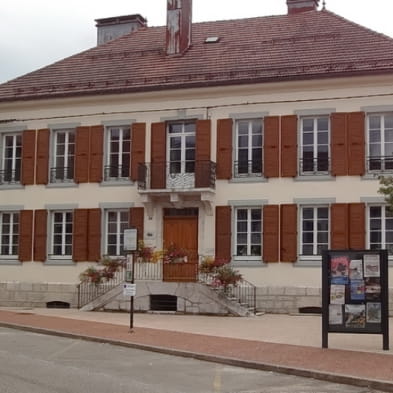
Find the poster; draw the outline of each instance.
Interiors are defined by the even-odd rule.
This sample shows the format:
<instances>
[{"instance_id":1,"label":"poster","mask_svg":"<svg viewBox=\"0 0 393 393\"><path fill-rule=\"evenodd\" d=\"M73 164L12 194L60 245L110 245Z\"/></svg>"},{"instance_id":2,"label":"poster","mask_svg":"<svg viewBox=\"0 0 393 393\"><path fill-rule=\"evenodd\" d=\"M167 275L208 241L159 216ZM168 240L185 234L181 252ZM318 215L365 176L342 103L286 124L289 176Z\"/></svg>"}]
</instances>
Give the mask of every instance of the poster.
<instances>
[{"instance_id":1,"label":"poster","mask_svg":"<svg viewBox=\"0 0 393 393\"><path fill-rule=\"evenodd\" d=\"M367 303L366 315L366 319L367 323L381 323L381 303L374 303L371 302Z\"/></svg>"},{"instance_id":2,"label":"poster","mask_svg":"<svg viewBox=\"0 0 393 393\"><path fill-rule=\"evenodd\" d=\"M331 283L334 284L347 284L349 279L349 258L346 256L336 256L331 259Z\"/></svg>"},{"instance_id":3,"label":"poster","mask_svg":"<svg viewBox=\"0 0 393 393\"><path fill-rule=\"evenodd\" d=\"M330 303L333 304L344 304L345 302L345 285L332 284L331 286L330 293Z\"/></svg>"},{"instance_id":4,"label":"poster","mask_svg":"<svg viewBox=\"0 0 393 393\"><path fill-rule=\"evenodd\" d=\"M381 294L381 289L380 278L378 277L369 277L365 278L365 296L367 301L375 301L380 300Z\"/></svg>"},{"instance_id":5,"label":"poster","mask_svg":"<svg viewBox=\"0 0 393 393\"><path fill-rule=\"evenodd\" d=\"M364 256L364 277L379 277L380 275L380 258L378 254L367 254L365 255Z\"/></svg>"},{"instance_id":6,"label":"poster","mask_svg":"<svg viewBox=\"0 0 393 393\"><path fill-rule=\"evenodd\" d=\"M365 287L364 280L351 280L350 285L350 299L353 300L364 300L365 298Z\"/></svg>"},{"instance_id":7,"label":"poster","mask_svg":"<svg viewBox=\"0 0 393 393\"><path fill-rule=\"evenodd\" d=\"M334 304L330 304L329 307L329 324L332 325L342 325L343 323L343 307L342 305Z\"/></svg>"},{"instance_id":8,"label":"poster","mask_svg":"<svg viewBox=\"0 0 393 393\"><path fill-rule=\"evenodd\" d=\"M350 261L349 272L349 278L352 280L359 280L363 279L363 261L360 259L354 259Z\"/></svg>"},{"instance_id":9,"label":"poster","mask_svg":"<svg viewBox=\"0 0 393 393\"><path fill-rule=\"evenodd\" d=\"M365 305L363 304L356 305L350 304L346 304L345 307L345 326L348 328L365 328L366 319L365 310Z\"/></svg>"}]
</instances>

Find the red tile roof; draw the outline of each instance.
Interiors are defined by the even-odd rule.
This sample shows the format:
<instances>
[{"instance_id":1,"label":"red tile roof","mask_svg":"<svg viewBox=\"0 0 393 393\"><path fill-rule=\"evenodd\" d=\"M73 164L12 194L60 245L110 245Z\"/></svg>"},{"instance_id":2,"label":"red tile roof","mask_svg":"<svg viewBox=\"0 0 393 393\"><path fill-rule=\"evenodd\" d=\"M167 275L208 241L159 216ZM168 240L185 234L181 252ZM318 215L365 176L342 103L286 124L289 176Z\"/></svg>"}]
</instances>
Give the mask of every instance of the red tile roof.
<instances>
[{"instance_id":1,"label":"red tile roof","mask_svg":"<svg viewBox=\"0 0 393 393\"><path fill-rule=\"evenodd\" d=\"M225 21L207 22L193 24L192 46L184 55L168 57L165 53L165 27L149 27L126 35L115 40L65 59L16 79L0 85L0 101L7 101L68 96L119 93L223 85L318 78L393 72L393 39L351 22L329 11L308 11L300 14L262 17ZM211 36L220 36L219 42L207 44L204 39Z\"/></svg>"}]
</instances>

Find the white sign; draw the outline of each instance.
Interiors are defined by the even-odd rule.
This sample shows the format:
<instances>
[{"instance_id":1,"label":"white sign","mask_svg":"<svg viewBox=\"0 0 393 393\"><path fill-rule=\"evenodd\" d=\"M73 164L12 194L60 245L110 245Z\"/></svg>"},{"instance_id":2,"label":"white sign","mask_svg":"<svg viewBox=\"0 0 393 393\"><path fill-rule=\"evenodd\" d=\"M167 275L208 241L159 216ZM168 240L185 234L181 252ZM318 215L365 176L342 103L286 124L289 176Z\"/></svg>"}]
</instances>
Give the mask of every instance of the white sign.
<instances>
[{"instance_id":1,"label":"white sign","mask_svg":"<svg viewBox=\"0 0 393 393\"><path fill-rule=\"evenodd\" d=\"M123 295L126 296L131 296L131 297L136 295L136 284L125 283L127 284L123 284Z\"/></svg>"},{"instance_id":2,"label":"white sign","mask_svg":"<svg viewBox=\"0 0 393 393\"><path fill-rule=\"evenodd\" d=\"M129 251L133 251L137 250L137 229L125 229L124 232L124 250Z\"/></svg>"}]
</instances>

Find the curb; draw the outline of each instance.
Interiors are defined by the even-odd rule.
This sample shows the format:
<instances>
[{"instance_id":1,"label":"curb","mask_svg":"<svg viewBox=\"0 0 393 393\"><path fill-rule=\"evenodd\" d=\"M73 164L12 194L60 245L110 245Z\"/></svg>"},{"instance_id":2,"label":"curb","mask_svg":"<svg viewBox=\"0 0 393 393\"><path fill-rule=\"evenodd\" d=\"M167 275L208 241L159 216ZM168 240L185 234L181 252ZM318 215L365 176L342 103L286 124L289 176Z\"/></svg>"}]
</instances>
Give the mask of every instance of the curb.
<instances>
[{"instance_id":1,"label":"curb","mask_svg":"<svg viewBox=\"0 0 393 393\"><path fill-rule=\"evenodd\" d=\"M93 342L97 342L165 354L169 355L189 358L233 366L285 374L296 376L321 380L333 383L337 383L379 390L386 392L393 392L393 382L351 376L315 370L284 366L269 363L248 361L239 359L206 354L144 344L141 344L125 341L73 333L63 331L46 329L27 325L23 325L0 321L0 327L10 328L37 333L81 340Z\"/></svg>"}]
</instances>

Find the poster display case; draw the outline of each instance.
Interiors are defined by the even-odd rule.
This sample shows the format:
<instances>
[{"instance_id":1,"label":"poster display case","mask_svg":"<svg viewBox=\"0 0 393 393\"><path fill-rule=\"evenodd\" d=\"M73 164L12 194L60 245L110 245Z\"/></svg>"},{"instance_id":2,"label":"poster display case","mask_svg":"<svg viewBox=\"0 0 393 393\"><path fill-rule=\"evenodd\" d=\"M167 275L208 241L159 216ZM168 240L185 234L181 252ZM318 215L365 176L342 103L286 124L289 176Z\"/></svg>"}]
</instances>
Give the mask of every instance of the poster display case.
<instances>
[{"instance_id":1,"label":"poster display case","mask_svg":"<svg viewBox=\"0 0 393 393\"><path fill-rule=\"evenodd\" d=\"M386 250L325 250L322 255L322 348L328 348L328 333L349 333L378 334L383 335L383 350L389 350L388 288L388 256Z\"/></svg>"}]
</instances>

